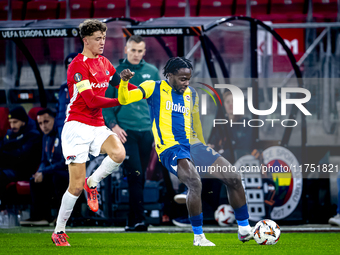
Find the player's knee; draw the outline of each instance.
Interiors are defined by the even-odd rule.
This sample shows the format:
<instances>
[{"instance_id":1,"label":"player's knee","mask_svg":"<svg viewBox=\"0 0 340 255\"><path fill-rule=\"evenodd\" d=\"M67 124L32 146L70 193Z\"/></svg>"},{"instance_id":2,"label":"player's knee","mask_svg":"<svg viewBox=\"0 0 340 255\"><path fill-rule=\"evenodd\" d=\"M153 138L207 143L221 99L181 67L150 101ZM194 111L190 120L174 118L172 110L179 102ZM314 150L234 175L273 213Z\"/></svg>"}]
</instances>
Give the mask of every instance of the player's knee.
<instances>
[{"instance_id":1,"label":"player's knee","mask_svg":"<svg viewBox=\"0 0 340 255\"><path fill-rule=\"evenodd\" d=\"M202 185L201 180L199 176L195 177L192 177L187 180L187 186L189 190L196 192L199 194L201 194L202 189Z\"/></svg>"},{"instance_id":2,"label":"player's knee","mask_svg":"<svg viewBox=\"0 0 340 255\"><path fill-rule=\"evenodd\" d=\"M74 180L70 182L68 190L72 195L76 196L80 196L80 195L82 192L84 187L85 181L85 179L81 178L76 179L78 180Z\"/></svg>"},{"instance_id":3,"label":"player's knee","mask_svg":"<svg viewBox=\"0 0 340 255\"><path fill-rule=\"evenodd\" d=\"M235 189L237 189L241 187L243 188L242 186L242 182L240 177L238 176L234 176L236 177L232 177L225 179L225 182L228 187Z\"/></svg>"},{"instance_id":4,"label":"player's knee","mask_svg":"<svg viewBox=\"0 0 340 255\"><path fill-rule=\"evenodd\" d=\"M118 150L113 150L108 153L108 155L114 162L118 163L122 163L124 161L126 154L124 147L123 147Z\"/></svg>"}]
</instances>

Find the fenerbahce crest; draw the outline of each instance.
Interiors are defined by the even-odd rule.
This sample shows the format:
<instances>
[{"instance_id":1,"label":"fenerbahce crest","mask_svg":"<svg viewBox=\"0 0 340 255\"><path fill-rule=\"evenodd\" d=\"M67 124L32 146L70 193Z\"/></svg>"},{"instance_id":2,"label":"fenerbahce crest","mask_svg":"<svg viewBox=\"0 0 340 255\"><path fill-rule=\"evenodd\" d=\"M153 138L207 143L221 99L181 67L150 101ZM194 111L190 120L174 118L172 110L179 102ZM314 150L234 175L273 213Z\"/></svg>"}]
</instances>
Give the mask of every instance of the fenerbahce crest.
<instances>
[{"instance_id":1,"label":"fenerbahce crest","mask_svg":"<svg viewBox=\"0 0 340 255\"><path fill-rule=\"evenodd\" d=\"M263 151L263 158L262 162L252 155L247 155L242 157L235 163L235 167L241 172L246 193L250 219L256 221L265 218L270 218L274 220L279 220L288 217L296 208L300 200L302 192L302 186L303 180L298 161L292 152L283 147L277 146L273 146Z\"/></svg>"}]
</instances>

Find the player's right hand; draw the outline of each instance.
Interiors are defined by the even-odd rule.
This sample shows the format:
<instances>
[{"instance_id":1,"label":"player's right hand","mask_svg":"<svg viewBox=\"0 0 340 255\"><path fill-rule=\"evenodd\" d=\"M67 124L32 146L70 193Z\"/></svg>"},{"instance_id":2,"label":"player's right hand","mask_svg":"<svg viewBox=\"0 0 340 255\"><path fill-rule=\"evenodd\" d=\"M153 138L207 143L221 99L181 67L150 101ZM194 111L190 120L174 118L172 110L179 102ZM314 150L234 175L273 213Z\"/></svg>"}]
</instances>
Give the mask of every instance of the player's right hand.
<instances>
[{"instance_id":1,"label":"player's right hand","mask_svg":"<svg viewBox=\"0 0 340 255\"><path fill-rule=\"evenodd\" d=\"M134 76L135 72L132 72L128 69L124 69L120 74L120 76L123 81L127 81L129 80Z\"/></svg>"},{"instance_id":2,"label":"player's right hand","mask_svg":"<svg viewBox=\"0 0 340 255\"><path fill-rule=\"evenodd\" d=\"M116 125L112 128L112 131L118 135L118 137L123 144L127 141L127 135L124 129L120 128L118 124Z\"/></svg>"}]
</instances>

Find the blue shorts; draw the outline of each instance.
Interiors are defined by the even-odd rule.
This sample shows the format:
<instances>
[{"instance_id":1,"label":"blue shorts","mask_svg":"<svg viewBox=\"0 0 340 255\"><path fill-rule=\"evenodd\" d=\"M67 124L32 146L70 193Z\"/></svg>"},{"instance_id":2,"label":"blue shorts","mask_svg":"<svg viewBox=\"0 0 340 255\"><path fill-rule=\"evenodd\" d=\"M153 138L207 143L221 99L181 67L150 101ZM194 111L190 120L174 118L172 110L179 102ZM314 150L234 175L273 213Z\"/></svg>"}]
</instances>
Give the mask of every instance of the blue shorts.
<instances>
[{"instance_id":1,"label":"blue shorts","mask_svg":"<svg viewBox=\"0 0 340 255\"><path fill-rule=\"evenodd\" d=\"M166 167L169 172L175 174L173 175L177 176L177 160L180 159L184 159L186 158L190 160L190 148L189 146L181 145L176 145L167 149L160 154L160 160L164 167Z\"/></svg>"},{"instance_id":2,"label":"blue shorts","mask_svg":"<svg viewBox=\"0 0 340 255\"><path fill-rule=\"evenodd\" d=\"M198 166L201 169L206 168L212 165L221 155L214 150L210 147L201 143L197 143L190 146L190 152L192 161L193 161L196 168L196 170Z\"/></svg>"},{"instance_id":3,"label":"blue shorts","mask_svg":"<svg viewBox=\"0 0 340 255\"><path fill-rule=\"evenodd\" d=\"M167 149L160 154L160 159L162 163L167 169L171 173L177 176L177 160L186 158L193 162L194 166L203 169L203 167L208 167L212 165L220 155L210 147L205 145L202 143L198 143L190 146L180 145L176 145ZM201 171L198 172L201 174Z\"/></svg>"}]
</instances>

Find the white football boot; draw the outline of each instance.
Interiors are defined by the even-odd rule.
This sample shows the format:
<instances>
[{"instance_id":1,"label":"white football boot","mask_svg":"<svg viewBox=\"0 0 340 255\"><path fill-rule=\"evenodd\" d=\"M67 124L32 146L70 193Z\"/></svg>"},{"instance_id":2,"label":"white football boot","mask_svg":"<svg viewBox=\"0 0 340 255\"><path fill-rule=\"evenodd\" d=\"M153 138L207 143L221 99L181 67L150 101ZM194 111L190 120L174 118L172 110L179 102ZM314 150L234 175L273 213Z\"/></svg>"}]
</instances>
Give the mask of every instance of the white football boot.
<instances>
[{"instance_id":1,"label":"white football boot","mask_svg":"<svg viewBox=\"0 0 340 255\"><path fill-rule=\"evenodd\" d=\"M244 243L245 242L250 241L248 240L254 239L253 228L251 228L249 232L247 234L243 235L241 235L241 234L238 230L238 239Z\"/></svg>"},{"instance_id":2,"label":"white football boot","mask_svg":"<svg viewBox=\"0 0 340 255\"><path fill-rule=\"evenodd\" d=\"M340 214L337 214L337 215L329 219L328 223L332 225L340 226Z\"/></svg>"},{"instance_id":3,"label":"white football boot","mask_svg":"<svg viewBox=\"0 0 340 255\"><path fill-rule=\"evenodd\" d=\"M208 240L206 238L204 234L199 234L201 235L194 235L194 239L193 244L195 246L215 246L215 244Z\"/></svg>"}]
</instances>

